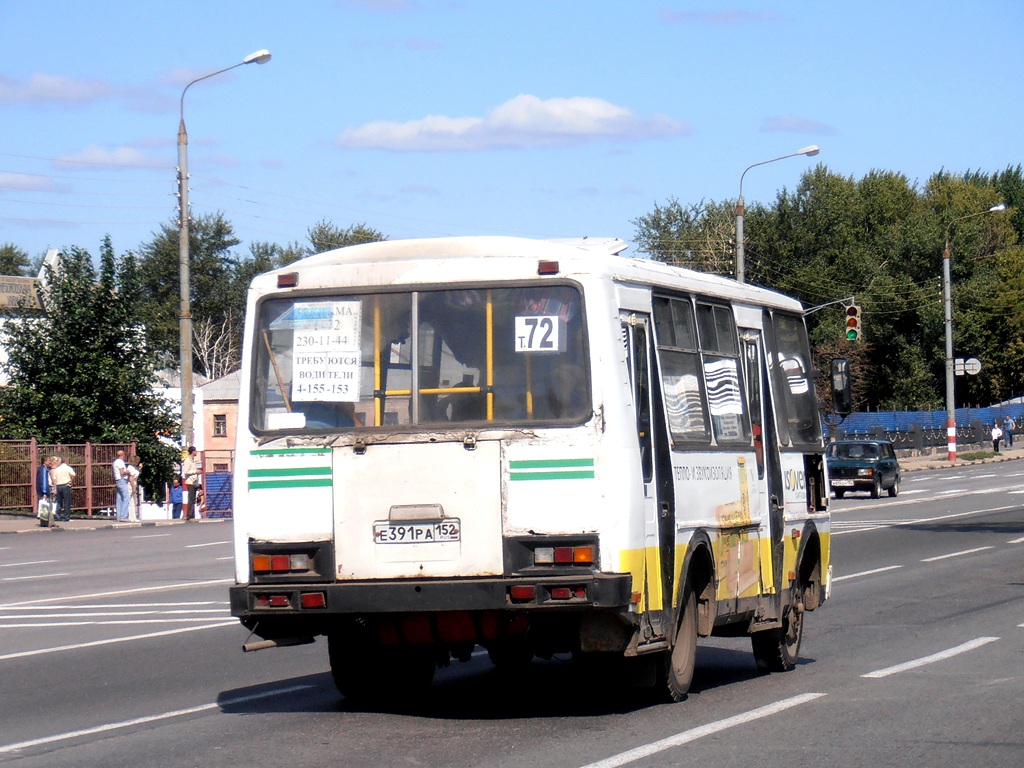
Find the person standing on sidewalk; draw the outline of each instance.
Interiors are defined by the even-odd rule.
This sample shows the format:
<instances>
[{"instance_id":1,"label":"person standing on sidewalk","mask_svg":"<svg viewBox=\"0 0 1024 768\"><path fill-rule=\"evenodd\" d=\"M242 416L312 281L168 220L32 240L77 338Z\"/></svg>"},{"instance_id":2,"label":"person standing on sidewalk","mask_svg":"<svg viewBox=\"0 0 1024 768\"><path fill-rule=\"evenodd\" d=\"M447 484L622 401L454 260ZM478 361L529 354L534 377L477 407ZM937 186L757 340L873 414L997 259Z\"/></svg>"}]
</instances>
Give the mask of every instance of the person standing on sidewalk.
<instances>
[{"instance_id":1,"label":"person standing on sidewalk","mask_svg":"<svg viewBox=\"0 0 1024 768\"><path fill-rule=\"evenodd\" d=\"M1004 422L1003 429L1006 447L1011 448L1013 447L1013 440L1015 428L1015 424L1013 419L1011 416L1007 415Z\"/></svg>"},{"instance_id":2,"label":"person standing on sidewalk","mask_svg":"<svg viewBox=\"0 0 1024 768\"><path fill-rule=\"evenodd\" d=\"M174 477L172 483L169 495L169 500L172 507L172 519L180 519L182 515L183 493L183 488L180 477Z\"/></svg>"},{"instance_id":3,"label":"person standing on sidewalk","mask_svg":"<svg viewBox=\"0 0 1024 768\"><path fill-rule=\"evenodd\" d=\"M131 489L124 450L118 450L112 467L116 493L115 509L118 522L127 522L129 518L129 509Z\"/></svg>"},{"instance_id":4,"label":"person standing on sidewalk","mask_svg":"<svg viewBox=\"0 0 1024 768\"><path fill-rule=\"evenodd\" d=\"M992 427L991 434L994 452L999 454L1000 450L999 444L1003 434L1003 432L997 420Z\"/></svg>"},{"instance_id":5,"label":"person standing on sidewalk","mask_svg":"<svg viewBox=\"0 0 1024 768\"><path fill-rule=\"evenodd\" d=\"M187 521L200 516L197 500L197 494L199 483L199 469L196 459L196 446L188 446L187 455L182 464L182 475L186 492L185 509L184 516Z\"/></svg>"},{"instance_id":6,"label":"person standing on sidewalk","mask_svg":"<svg viewBox=\"0 0 1024 768\"><path fill-rule=\"evenodd\" d=\"M37 470L36 481L37 503L42 504L51 504L52 486L50 480L51 459L47 457L43 457ZM51 521L49 517L44 518L40 516L40 527L47 527Z\"/></svg>"},{"instance_id":7,"label":"person standing on sidewalk","mask_svg":"<svg viewBox=\"0 0 1024 768\"><path fill-rule=\"evenodd\" d=\"M69 522L71 517L71 483L76 474L74 470L58 456L54 456L51 461L52 468L50 472L50 479L56 491L56 509L54 513L54 520L61 522Z\"/></svg>"}]
</instances>

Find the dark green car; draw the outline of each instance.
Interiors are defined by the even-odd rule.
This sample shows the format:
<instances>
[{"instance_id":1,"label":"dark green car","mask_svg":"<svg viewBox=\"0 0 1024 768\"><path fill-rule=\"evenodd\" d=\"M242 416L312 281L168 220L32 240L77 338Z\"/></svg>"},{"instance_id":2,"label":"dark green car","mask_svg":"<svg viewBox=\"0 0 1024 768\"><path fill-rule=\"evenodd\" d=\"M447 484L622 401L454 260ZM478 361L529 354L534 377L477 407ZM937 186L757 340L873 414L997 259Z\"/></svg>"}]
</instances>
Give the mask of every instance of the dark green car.
<instances>
[{"instance_id":1,"label":"dark green car","mask_svg":"<svg viewBox=\"0 0 1024 768\"><path fill-rule=\"evenodd\" d=\"M890 497L898 496L901 477L899 464L892 443L886 440L840 440L829 445L826 451L826 462L831 488L837 498L842 498L847 491L869 491L872 498L878 498L885 489Z\"/></svg>"}]
</instances>

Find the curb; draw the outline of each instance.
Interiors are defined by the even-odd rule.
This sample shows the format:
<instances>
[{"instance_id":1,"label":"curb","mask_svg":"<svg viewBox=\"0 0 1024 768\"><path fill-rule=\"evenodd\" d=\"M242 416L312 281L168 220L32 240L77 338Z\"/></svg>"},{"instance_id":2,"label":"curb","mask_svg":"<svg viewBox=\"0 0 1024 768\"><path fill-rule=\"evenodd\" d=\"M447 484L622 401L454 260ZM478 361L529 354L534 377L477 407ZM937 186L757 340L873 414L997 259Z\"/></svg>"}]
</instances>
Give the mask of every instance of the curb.
<instances>
[{"instance_id":1,"label":"curb","mask_svg":"<svg viewBox=\"0 0 1024 768\"><path fill-rule=\"evenodd\" d=\"M179 520L153 521L129 521L124 523L110 522L93 522L89 520L78 520L72 519L69 524L64 522L56 527L38 525L37 518L25 516L15 519L0 520L0 535L15 534L53 533L87 531L108 530L121 530L133 528L161 527L188 524L189 521ZM231 522L233 518L195 519L189 522L203 524L214 524ZM6 523L9 529L3 529Z\"/></svg>"}]
</instances>

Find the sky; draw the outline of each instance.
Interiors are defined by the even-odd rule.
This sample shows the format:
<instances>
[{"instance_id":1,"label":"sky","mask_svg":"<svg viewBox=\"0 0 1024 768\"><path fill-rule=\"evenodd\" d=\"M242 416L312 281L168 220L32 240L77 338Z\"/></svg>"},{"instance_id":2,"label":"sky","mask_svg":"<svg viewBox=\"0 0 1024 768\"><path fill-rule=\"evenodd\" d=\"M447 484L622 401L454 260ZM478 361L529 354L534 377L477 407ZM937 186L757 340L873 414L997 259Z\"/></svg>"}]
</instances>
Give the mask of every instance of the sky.
<instances>
[{"instance_id":1,"label":"sky","mask_svg":"<svg viewBox=\"0 0 1024 768\"><path fill-rule=\"evenodd\" d=\"M51 248L83 247L95 255L108 234L117 253L136 251L165 225L176 227L177 138L183 88L194 79L239 64L253 51L270 50L271 61L242 65L190 86L184 98L192 217L221 212L233 226L243 255L253 242L308 244L307 231L322 220L343 228L362 223L393 239L461 235L636 238L636 220L665 203L736 200L742 175L744 200L769 204L818 162L837 174L859 179L872 170L898 171L921 188L937 170L994 172L1024 162L1024 99L1021 92L1024 22L1023 0L861 0L852 3L827 0L305 0L301 2L118 0L0 0L0 245L12 243L35 259ZM744 170L817 144L819 156L789 158Z\"/></svg>"}]
</instances>

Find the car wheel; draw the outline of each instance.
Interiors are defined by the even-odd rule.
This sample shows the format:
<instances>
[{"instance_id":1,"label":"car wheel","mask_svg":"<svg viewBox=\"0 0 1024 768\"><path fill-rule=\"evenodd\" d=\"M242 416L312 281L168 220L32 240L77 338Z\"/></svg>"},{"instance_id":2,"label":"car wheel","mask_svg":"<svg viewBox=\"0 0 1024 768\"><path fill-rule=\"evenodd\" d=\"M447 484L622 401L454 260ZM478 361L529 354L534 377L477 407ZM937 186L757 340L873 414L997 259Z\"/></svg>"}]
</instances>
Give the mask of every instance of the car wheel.
<instances>
[{"instance_id":1,"label":"car wheel","mask_svg":"<svg viewBox=\"0 0 1024 768\"><path fill-rule=\"evenodd\" d=\"M897 475L894 480L892 485L888 488L888 495L893 498L898 497L900 480L899 475Z\"/></svg>"},{"instance_id":2,"label":"car wheel","mask_svg":"<svg viewBox=\"0 0 1024 768\"><path fill-rule=\"evenodd\" d=\"M841 489L835 489L834 492L835 496L838 500L843 498L845 494L845 490Z\"/></svg>"},{"instance_id":3,"label":"car wheel","mask_svg":"<svg viewBox=\"0 0 1024 768\"><path fill-rule=\"evenodd\" d=\"M873 485L871 489L871 497L876 499L880 497L882 488L881 483L881 477L876 477L874 481Z\"/></svg>"}]
</instances>

